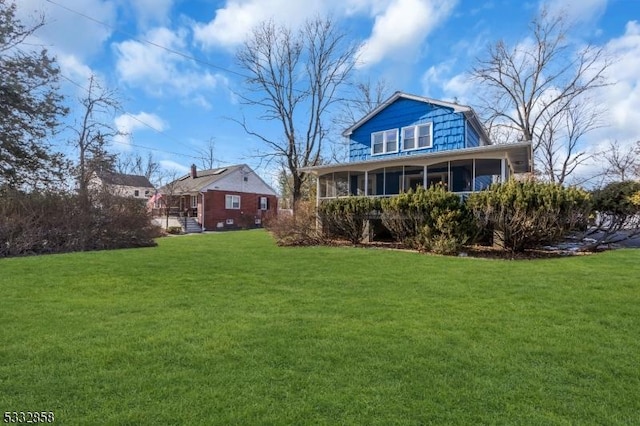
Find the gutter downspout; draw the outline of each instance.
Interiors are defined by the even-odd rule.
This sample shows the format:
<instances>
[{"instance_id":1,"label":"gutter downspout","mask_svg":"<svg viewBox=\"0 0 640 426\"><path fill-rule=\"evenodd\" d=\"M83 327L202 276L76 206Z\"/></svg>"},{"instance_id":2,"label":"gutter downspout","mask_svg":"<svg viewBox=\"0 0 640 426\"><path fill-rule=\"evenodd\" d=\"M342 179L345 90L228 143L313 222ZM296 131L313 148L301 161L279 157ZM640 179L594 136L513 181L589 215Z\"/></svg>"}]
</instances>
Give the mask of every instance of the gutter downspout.
<instances>
[{"instance_id":1,"label":"gutter downspout","mask_svg":"<svg viewBox=\"0 0 640 426\"><path fill-rule=\"evenodd\" d=\"M201 211L202 216L201 225L202 232L206 231L205 230L205 192L201 192L202 196L202 213Z\"/></svg>"}]
</instances>

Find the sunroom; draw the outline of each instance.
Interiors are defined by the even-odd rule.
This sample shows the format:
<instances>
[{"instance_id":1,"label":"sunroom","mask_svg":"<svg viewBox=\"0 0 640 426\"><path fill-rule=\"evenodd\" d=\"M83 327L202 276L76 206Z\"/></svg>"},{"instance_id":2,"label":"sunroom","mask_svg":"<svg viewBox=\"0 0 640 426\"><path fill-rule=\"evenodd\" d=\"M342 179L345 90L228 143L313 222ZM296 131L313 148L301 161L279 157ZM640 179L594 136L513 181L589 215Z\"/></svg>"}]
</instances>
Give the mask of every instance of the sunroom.
<instances>
[{"instance_id":1,"label":"sunroom","mask_svg":"<svg viewBox=\"0 0 640 426\"><path fill-rule=\"evenodd\" d=\"M436 184L442 184L450 191L463 195L488 188L493 183L504 182L513 175L531 172L531 144L527 142L502 145L494 145L397 157L377 160L371 160L313 167L303 170L317 176L317 201L350 196L364 196L387 197L396 195L421 186L427 188Z\"/></svg>"}]
</instances>

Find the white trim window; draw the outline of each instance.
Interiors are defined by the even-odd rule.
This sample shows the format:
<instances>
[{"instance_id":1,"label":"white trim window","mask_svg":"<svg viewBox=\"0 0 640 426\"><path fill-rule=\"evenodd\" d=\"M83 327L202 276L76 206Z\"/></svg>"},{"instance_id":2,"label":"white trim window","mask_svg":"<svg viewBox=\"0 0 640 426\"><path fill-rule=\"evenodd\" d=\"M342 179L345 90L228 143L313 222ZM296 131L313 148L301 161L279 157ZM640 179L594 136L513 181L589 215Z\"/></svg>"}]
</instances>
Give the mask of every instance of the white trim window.
<instances>
[{"instance_id":1,"label":"white trim window","mask_svg":"<svg viewBox=\"0 0 640 426\"><path fill-rule=\"evenodd\" d=\"M393 129L377 132L371 133L371 139L372 155L376 155L397 152L398 150L398 129Z\"/></svg>"},{"instance_id":2,"label":"white trim window","mask_svg":"<svg viewBox=\"0 0 640 426\"><path fill-rule=\"evenodd\" d=\"M191 208L193 208L193 209L197 208L198 200L198 199L197 195L192 195L191 198Z\"/></svg>"},{"instance_id":3,"label":"white trim window","mask_svg":"<svg viewBox=\"0 0 640 426\"><path fill-rule=\"evenodd\" d=\"M238 195L226 195L225 198L225 208L227 209L231 209L236 210L240 209L240 196Z\"/></svg>"},{"instance_id":4,"label":"white trim window","mask_svg":"<svg viewBox=\"0 0 640 426\"><path fill-rule=\"evenodd\" d=\"M261 196L259 202L260 206L260 210L264 211L268 210L268 198L263 196Z\"/></svg>"},{"instance_id":5,"label":"white trim window","mask_svg":"<svg viewBox=\"0 0 640 426\"><path fill-rule=\"evenodd\" d=\"M412 150L428 148L432 148L432 123L428 123L417 125L402 128L403 146L404 151Z\"/></svg>"}]
</instances>

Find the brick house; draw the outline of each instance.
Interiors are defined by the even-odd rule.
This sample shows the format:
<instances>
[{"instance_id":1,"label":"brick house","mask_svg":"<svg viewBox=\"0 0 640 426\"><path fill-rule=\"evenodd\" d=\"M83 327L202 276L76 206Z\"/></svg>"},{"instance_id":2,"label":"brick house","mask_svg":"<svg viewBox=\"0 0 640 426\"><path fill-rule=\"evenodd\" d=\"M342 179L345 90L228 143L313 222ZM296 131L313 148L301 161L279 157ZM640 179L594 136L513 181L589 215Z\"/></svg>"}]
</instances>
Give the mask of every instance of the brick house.
<instances>
[{"instance_id":1,"label":"brick house","mask_svg":"<svg viewBox=\"0 0 640 426\"><path fill-rule=\"evenodd\" d=\"M159 189L159 196L154 196L153 201L156 207L167 206L176 214L182 217L187 217L192 223L191 227L184 225L188 229L193 229L194 221L200 230L218 230L257 227L261 226L264 218L268 215L275 215L277 211L277 193L245 163L216 169L198 170L195 165L191 166L190 173L175 180ZM169 204L162 200L170 199Z\"/></svg>"}]
</instances>

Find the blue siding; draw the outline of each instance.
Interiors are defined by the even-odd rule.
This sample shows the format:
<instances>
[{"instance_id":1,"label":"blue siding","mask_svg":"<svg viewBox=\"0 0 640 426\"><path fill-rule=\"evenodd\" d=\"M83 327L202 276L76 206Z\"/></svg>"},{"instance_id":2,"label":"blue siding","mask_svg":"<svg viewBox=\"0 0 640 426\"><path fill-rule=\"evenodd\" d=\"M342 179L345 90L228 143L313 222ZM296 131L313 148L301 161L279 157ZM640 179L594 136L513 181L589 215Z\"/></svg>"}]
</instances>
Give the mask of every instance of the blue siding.
<instances>
[{"instance_id":1,"label":"blue siding","mask_svg":"<svg viewBox=\"0 0 640 426\"><path fill-rule=\"evenodd\" d=\"M466 146L469 147L478 147L480 144L480 139L477 133L473 127L468 123L466 124L467 132L467 142Z\"/></svg>"},{"instance_id":2,"label":"blue siding","mask_svg":"<svg viewBox=\"0 0 640 426\"><path fill-rule=\"evenodd\" d=\"M400 98L358 128L352 133L350 143L350 161L358 161L387 158L447 150L461 149L465 147L465 118L463 114L454 112L453 109L445 107L403 98ZM433 126L433 147L429 148L410 151L405 151L401 149L396 153L371 156L371 133L386 130L430 122ZM400 148L402 148L402 140L400 140ZM398 137L402 138L401 131Z\"/></svg>"}]
</instances>

